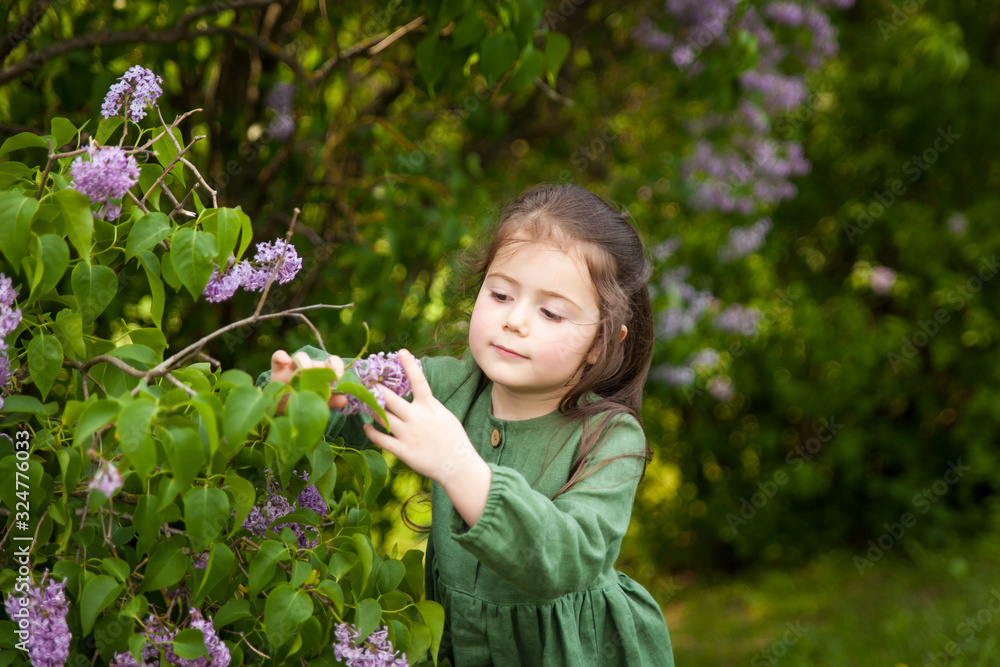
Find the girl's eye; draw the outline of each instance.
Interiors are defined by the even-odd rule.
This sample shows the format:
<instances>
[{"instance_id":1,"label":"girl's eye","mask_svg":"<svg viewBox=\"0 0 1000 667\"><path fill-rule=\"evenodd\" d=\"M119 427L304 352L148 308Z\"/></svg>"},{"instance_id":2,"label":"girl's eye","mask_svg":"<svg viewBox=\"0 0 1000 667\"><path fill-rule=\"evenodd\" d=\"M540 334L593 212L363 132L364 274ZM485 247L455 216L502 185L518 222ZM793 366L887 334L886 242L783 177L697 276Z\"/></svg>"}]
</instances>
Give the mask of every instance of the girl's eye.
<instances>
[{"instance_id":1,"label":"girl's eye","mask_svg":"<svg viewBox=\"0 0 1000 667\"><path fill-rule=\"evenodd\" d=\"M552 312L542 307L541 311L546 319L555 322L560 322L565 318Z\"/></svg>"},{"instance_id":2,"label":"girl's eye","mask_svg":"<svg viewBox=\"0 0 1000 667\"><path fill-rule=\"evenodd\" d=\"M490 296L495 300L499 302L503 303L508 301L510 297L509 296L495 291L491 291Z\"/></svg>"}]
</instances>

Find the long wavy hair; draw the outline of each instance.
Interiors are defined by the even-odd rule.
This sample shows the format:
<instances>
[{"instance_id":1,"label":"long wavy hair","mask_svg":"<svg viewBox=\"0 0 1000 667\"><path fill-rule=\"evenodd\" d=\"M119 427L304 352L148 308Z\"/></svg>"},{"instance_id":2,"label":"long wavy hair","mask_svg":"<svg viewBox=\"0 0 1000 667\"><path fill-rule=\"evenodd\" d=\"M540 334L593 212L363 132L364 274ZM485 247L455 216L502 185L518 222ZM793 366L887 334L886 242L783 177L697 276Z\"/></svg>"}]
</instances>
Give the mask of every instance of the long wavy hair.
<instances>
[{"instance_id":1,"label":"long wavy hair","mask_svg":"<svg viewBox=\"0 0 1000 667\"><path fill-rule=\"evenodd\" d=\"M643 390L653 354L654 330L651 303L647 285L652 273L642 240L631 222L628 212L619 210L597 195L577 185L541 186L528 191L504 208L485 244L469 252L465 259L476 294L481 287L488 269L500 250L520 242L547 241L582 252L598 296L599 322L593 346L600 349L594 364L582 363L578 380L560 402L559 411L574 423L583 422L583 435L567 482L555 495L559 495L617 457L592 465L614 419L623 414L631 415L642 425L640 412ZM652 454L647 441L643 455L643 474ZM628 333L623 340L619 337L624 324Z\"/></svg>"}]
</instances>

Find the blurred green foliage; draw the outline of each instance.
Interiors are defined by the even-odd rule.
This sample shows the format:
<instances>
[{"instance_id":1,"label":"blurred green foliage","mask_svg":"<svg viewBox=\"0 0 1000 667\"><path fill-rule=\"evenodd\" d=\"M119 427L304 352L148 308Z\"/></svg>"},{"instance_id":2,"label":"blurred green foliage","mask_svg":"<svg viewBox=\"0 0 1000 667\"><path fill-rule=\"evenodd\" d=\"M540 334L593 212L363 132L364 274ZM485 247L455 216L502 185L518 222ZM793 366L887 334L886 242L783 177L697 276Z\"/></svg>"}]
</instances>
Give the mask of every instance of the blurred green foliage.
<instances>
[{"instance_id":1,"label":"blurred green foliage","mask_svg":"<svg viewBox=\"0 0 1000 667\"><path fill-rule=\"evenodd\" d=\"M733 378L735 396L721 403L704 390L705 376L685 390L650 381L643 415L655 456L639 493L625 558L671 568L730 569L754 562L795 562L839 544L862 553L907 511L918 519L900 540L936 544L994 527L1000 397L995 358L1000 306L993 280L975 281L983 261L992 262L1000 236L993 232L1000 166L991 126L998 104L1000 21L995 8L970 0L924 5L909 13L890 2L865 3L836 16L842 52L821 70L809 72L810 100L796 112L773 120L776 137L802 141L813 171L797 181L798 196L770 212L774 228L760 252L728 264L718 262L717 249L743 217L693 210L679 163L692 149L690 123L734 104L737 71L733 48L705 51L703 74L692 78L634 40L631 32L654 7L565 2L544 7L546 25L568 36L572 48L556 76L549 76L564 44L553 32L524 36L515 29L530 3L358 3L347 9L308 1L255 6L192 22L205 36L157 43L134 40L69 51L6 79L6 70L64 38L97 30L170 30L188 5L180 2L130 2L127 11L97 3L52 4L29 40L0 69L0 132L39 129L54 115L93 117L110 82L136 62L164 74L166 114L204 104L183 134L207 134L194 157L220 191L220 202L248 212L260 240L284 234L295 206L303 210L293 238L308 268L275 308L314 302L355 303L342 317L318 321L330 349L350 354L364 342L364 321L372 330L373 349L433 351L439 327L465 304L445 290L454 274L454 255L479 237L502 201L541 181L576 181L628 207L651 247L675 234L683 245L660 269L691 266L693 283L726 302L760 308L764 325L752 338L727 336L709 327L658 345L654 363L676 363L705 347L721 351L718 370ZM226 368L265 369L271 351L312 342L308 328L288 322L242 333L210 351ZM219 306L174 299L164 319L172 348L251 311L254 299L237 297ZM280 142L271 136L267 92L285 81L295 84L293 138ZM537 83L516 90L488 76L514 55L532 78L539 59L530 46L547 58ZM922 512L917 497L959 460L970 469ZM128 289L103 317L132 326L149 317ZM894 270L896 280L884 296L873 289L873 267ZM497 23L514 27L517 45L481 38ZM8 21L31 4L17 0ZM388 512L380 530L396 535ZM399 483L404 498L414 486Z\"/></svg>"}]
</instances>

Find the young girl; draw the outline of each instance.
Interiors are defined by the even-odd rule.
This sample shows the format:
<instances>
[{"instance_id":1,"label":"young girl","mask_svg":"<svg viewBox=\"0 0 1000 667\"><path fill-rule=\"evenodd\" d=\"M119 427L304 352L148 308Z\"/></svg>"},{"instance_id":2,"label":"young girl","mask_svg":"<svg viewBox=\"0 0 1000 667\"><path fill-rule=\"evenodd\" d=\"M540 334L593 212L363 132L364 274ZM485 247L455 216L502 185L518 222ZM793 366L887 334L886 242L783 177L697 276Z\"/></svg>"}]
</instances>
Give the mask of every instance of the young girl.
<instances>
[{"instance_id":1,"label":"young girl","mask_svg":"<svg viewBox=\"0 0 1000 667\"><path fill-rule=\"evenodd\" d=\"M659 606L646 590L613 567L629 522L635 491L650 455L638 413L653 346L652 313L646 284L651 272L640 238L626 217L595 195L577 186L556 186L529 191L503 212L478 266L479 291L470 320L468 352L461 358L424 358L421 369L406 350L398 354L413 387L412 402L385 391L389 434L365 423L365 436L432 480L432 527L426 550L426 595L444 606L446 623L441 655L456 666L673 666L669 633ZM296 369L326 364L342 374L343 362L335 357L317 361L306 354L277 351L272 358L272 379L287 382ZM330 435L345 434L345 418L333 411ZM331 407L343 407L344 397L334 398Z\"/></svg>"}]
</instances>

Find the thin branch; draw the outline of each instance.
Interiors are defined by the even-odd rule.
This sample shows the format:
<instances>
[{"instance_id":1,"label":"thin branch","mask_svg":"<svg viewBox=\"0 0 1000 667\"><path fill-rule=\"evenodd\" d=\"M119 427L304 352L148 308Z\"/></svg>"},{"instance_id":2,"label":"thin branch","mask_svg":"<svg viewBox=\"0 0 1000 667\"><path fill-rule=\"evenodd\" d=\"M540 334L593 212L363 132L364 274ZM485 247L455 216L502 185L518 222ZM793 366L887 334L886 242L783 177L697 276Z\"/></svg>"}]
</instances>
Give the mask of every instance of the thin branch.
<instances>
[{"instance_id":1,"label":"thin branch","mask_svg":"<svg viewBox=\"0 0 1000 667\"><path fill-rule=\"evenodd\" d=\"M302 320L313 332L317 339L320 348L329 355L329 353L326 348L321 334L309 318L302 314L295 314L295 317Z\"/></svg>"},{"instance_id":2,"label":"thin branch","mask_svg":"<svg viewBox=\"0 0 1000 667\"><path fill-rule=\"evenodd\" d=\"M321 81L329 75L337 64L353 58L367 50L371 56L382 50L406 34L425 22L426 18L422 16L391 33L384 31L376 35L345 48L334 55L323 64L314 74L314 81ZM378 47L378 51L373 50Z\"/></svg>"},{"instance_id":3,"label":"thin branch","mask_svg":"<svg viewBox=\"0 0 1000 667\"><path fill-rule=\"evenodd\" d=\"M193 145L197 141L205 138L205 135L197 135L179 152L163 170L157 179L150 188L148 188L140 203L145 203L149 193L155 189L157 185L160 185L170 170L181 158L184 152L187 152ZM173 137L173 133L168 133L172 137Z\"/></svg>"},{"instance_id":4,"label":"thin branch","mask_svg":"<svg viewBox=\"0 0 1000 667\"><path fill-rule=\"evenodd\" d=\"M425 23L427 17L422 16L399 28L387 37L370 48L369 55L376 55L387 48L393 43L410 32L414 30Z\"/></svg>"},{"instance_id":5,"label":"thin branch","mask_svg":"<svg viewBox=\"0 0 1000 667\"><path fill-rule=\"evenodd\" d=\"M213 208L218 208L217 197L217 191L210 186L196 167L185 158L180 158L180 162L189 168L198 178L200 183L212 197Z\"/></svg>"},{"instance_id":6,"label":"thin branch","mask_svg":"<svg viewBox=\"0 0 1000 667\"><path fill-rule=\"evenodd\" d=\"M164 375L168 380L176 386L185 391L191 396L197 395L197 392L195 390L179 381L173 374L168 372Z\"/></svg>"},{"instance_id":7,"label":"thin branch","mask_svg":"<svg viewBox=\"0 0 1000 667\"><path fill-rule=\"evenodd\" d=\"M254 313L255 317L259 315L265 302L272 284L284 262L285 255L293 233L295 223L300 212L300 209L296 207L293 211L293 216L286 234L286 243L283 248L282 252L265 286L260 300Z\"/></svg>"},{"instance_id":8,"label":"thin branch","mask_svg":"<svg viewBox=\"0 0 1000 667\"><path fill-rule=\"evenodd\" d=\"M29 36L45 13L52 0L34 0L15 27L5 37L0 46L0 62L3 62L12 51Z\"/></svg>"}]
</instances>

